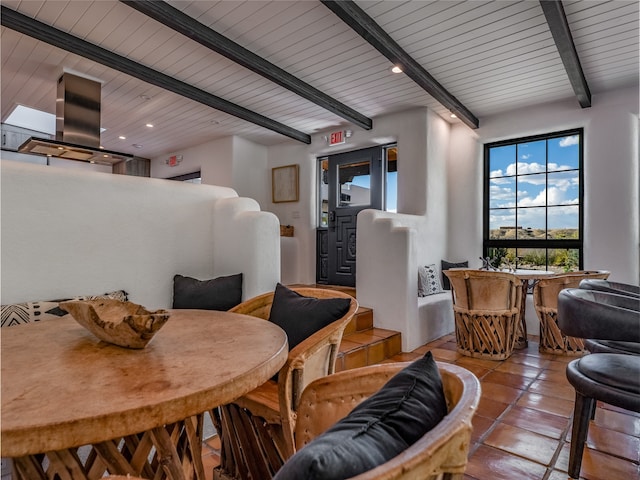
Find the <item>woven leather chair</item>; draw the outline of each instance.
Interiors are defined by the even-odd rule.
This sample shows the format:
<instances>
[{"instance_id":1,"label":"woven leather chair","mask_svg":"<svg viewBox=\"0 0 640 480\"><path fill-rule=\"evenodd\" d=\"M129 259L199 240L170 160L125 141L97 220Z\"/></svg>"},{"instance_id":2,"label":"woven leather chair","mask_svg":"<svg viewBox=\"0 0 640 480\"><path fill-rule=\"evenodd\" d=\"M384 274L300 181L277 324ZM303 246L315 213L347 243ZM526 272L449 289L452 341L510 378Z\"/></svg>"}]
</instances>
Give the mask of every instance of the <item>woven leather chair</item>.
<instances>
[{"instance_id":1,"label":"woven leather chair","mask_svg":"<svg viewBox=\"0 0 640 480\"><path fill-rule=\"evenodd\" d=\"M522 281L512 274L504 272L460 269L444 271L450 280L455 320L455 328L458 351L464 355L495 360L504 360L510 356L514 348L522 301Z\"/></svg>"},{"instance_id":2,"label":"woven leather chair","mask_svg":"<svg viewBox=\"0 0 640 480\"><path fill-rule=\"evenodd\" d=\"M216 471L216 478L223 479L228 478L262 480L269 479L294 452L294 429L297 416L296 412L301 394L306 385L315 379L334 373L336 359L344 330L357 310L358 302L353 297L336 290L300 287L291 289L303 296L321 298L347 298L351 300L349 309L345 315L315 333L290 350L287 361L278 374L278 381L271 380L228 405L223 406L211 414L222 441L220 466ZM267 320L270 314L274 293L270 292L250 299L233 308L231 312L249 315Z\"/></svg>"},{"instance_id":3,"label":"woven leather chair","mask_svg":"<svg viewBox=\"0 0 640 480\"><path fill-rule=\"evenodd\" d=\"M557 310L558 296L561 290L568 288L577 288L583 279L605 279L609 277L610 271L578 271L565 274L554 275L537 281L533 290L533 303L540 322L540 331L539 352L573 356L582 355L585 350L584 339L572 337L563 334L558 326L558 314Z\"/></svg>"},{"instance_id":4,"label":"woven leather chair","mask_svg":"<svg viewBox=\"0 0 640 480\"><path fill-rule=\"evenodd\" d=\"M459 366L437 362L447 403L448 415L430 431L399 455L378 467L355 477L359 480L419 479L424 480L441 479L462 479L467 463L467 458L472 430L471 421L480 399L481 389L477 378L469 371ZM311 382L303 392L298 412L299 416L295 431L296 448L301 448L345 416L357 405L377 391L395 374L410 363L387 363L348 370Z\"/></svg>"},{"instance_id":5,"label":"woven leather chair","mask_svg":"<svg viewBox=\"0 0 640 480\"><path fill-rule=\"evenodd\" d=\"M585 348L592 353L618 353L640 355L640 343L608 340L585 339ZM594 290L628 296L640 299L640 287L636 285L607 281L609 280L596 280L588 279L580 282L580 288L590 290Z\"/></svg>"},{"instance_id":6,"label":"woven leather chair","mask_svg":"<svg viewBox=\"0 0 640 480\"><path fill-rule=\"evenodd\" d=\"M571 478L579 478L584 447L588 432L589 424L595 413L596 402L601 401L618 407L640 413L640 356L620 354L596 353L571 361L567 366L567 377L576 392L568 473ZM566 289L560 292L558 299L558 319L560 328L565 334L576 337L640 342L640 299L602 292L579 289Z\"/></svg>"}]
</instances>

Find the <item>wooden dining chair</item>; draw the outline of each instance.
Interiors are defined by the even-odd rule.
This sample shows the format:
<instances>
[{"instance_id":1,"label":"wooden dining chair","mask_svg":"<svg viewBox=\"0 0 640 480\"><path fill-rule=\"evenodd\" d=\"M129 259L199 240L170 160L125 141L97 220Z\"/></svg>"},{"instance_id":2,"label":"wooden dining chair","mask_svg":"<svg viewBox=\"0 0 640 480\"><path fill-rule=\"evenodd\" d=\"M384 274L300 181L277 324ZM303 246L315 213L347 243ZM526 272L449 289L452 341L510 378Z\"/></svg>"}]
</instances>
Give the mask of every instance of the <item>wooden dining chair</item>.
<instances>
[{"instance_id":1,"label":"wooden dining chair","mask_svg":"<svg viewBox=\"0 0 640 480\"><path fill-rule=\"evenodd\" d=\"M450 279L455 320L455 329L458 352L467 356L497 360L503 360L509 357L513 351L516 340L522 300L522 281L513 274L504 272L465 269L456 269L443 272Z\"/></svg>"},{"instance_id":2,"label":"wooden dining chair","mask_svg":"<svg viewBox=\"0 0 640 480\"><path fill-rule=\"evenodd\" d=\"M481 388L477 379L471 372L457 365L436 362L441 378L448 412L442 420L401 453L377 467L355 477L360 480L418 479L422 480L449 479L462 479L465 470L472 431L471 421L481 396ZM411 363L410 362L381 364L348 370L311 382L303 392L298 412L299 417L295 430L296 450L302 449L319 435L344 417L359 404L381 389L388 380Z\"/></svg>"},{"instance_id":3,"label":"wooden dining chair","mask_svg":"<svg viewBox=\"0 0 640 480\"><path fill-rule=\"evenodd\" d=\"M551 276L538 280L534 286L533 293L533 302L540 324L539 352L560 355L576 356L584 354L585 349L584 339L565 335L558 326L558 296L561 290L569 288L577 288L583 279L607 279L610 272L602 270L585 270Z\"/></svg>"},{"instance_id":4,"label":"wooden dining chair","mask_svg":"<svg viewBox=\"0 0 640 480\"><path fill-rule=\"evenodd\" d=\"M232 403L221 407L211 415L222 440L220 464L215 473L217 479L245 479L262 480L269 479L294 452L294 431L300 397L306 385L318 378L334 373L336 360L343 332L358 308L356 299L342 292L335 290L305 287L290 288L299 295L321 299L340 298L349 299L349 308L343 316L313 334L291 349L286 362L277 375L277 380L272 379ZM271 292L250 299L233 308L231 312L249 315L269 320L275 293ZM304 322L306 318L300 318L299 322Z\"/></svg>"}]
</instances>

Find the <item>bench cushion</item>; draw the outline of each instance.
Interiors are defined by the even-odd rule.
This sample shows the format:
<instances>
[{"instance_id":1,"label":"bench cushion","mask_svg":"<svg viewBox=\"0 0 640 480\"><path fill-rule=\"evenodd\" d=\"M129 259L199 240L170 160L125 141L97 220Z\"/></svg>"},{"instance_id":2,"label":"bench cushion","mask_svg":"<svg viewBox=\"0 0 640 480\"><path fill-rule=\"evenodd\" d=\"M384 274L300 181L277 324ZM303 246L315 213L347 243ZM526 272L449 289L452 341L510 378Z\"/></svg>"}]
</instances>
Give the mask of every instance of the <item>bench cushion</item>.
<instances>
[{"instance_id":1,"label":"bench cushion","mask_svg":"<svg viewBox=\"0 0 640 480\"><path fill-rule=\"evenodd\" d=\"M0 307L1 323L1 327L6 327L37 322L42 321L60 319L69 313L59 307L59 303L64 301L77 300L112 299L123 301L127 301L127 293L123 290L118 290L100 295L86 296L88 295L54 300L34 301L12 304L3 305Z\"/></svg>"},{"instance_id":2,"label":"bench cushion","mask_svg":"<svg viewBox=\"0 0 640 480\"><path fill-rule=\"evenodd\" d=\"M227 311L242 302L242 273L233 275L217 277L217 278L202 281L197 279L180 275L174 275L173 309L197 309Z\"/></svg>"}]
</instances>

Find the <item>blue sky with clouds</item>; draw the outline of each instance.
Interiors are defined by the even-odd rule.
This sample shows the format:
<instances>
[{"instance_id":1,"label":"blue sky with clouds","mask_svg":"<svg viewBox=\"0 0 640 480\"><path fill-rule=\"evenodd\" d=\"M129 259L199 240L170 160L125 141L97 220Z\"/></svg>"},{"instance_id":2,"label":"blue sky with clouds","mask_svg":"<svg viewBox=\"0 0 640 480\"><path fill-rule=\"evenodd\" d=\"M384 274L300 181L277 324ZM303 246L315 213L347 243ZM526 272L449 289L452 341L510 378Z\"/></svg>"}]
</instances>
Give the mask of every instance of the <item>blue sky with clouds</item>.
<instances>
[{"instance_id":1,"label":"blue sky with clouds","mask_svg":"<svg viewBox=\"0 0 640 480\"><path fill-rule=\"evenodd\" d=\"M526 228L545 228L545 205L549 205L547 216L549 229L564 228L578 228L579 176L579 137L575 135L551 139L490 148L490 208L495 210L490 210L490 230L505 226L514 226L516 222L516 207L518 207L518 226Z\"/></svg>"}]
</instances>

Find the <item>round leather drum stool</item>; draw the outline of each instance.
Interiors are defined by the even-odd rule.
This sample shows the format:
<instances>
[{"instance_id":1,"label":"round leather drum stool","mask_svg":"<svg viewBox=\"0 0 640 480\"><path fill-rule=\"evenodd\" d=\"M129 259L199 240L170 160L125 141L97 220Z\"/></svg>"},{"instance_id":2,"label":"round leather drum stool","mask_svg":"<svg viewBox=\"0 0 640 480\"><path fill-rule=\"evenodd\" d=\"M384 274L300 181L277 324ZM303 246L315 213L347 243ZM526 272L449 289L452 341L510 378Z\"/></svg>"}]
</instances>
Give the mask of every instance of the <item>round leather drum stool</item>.
<instances>
[{"instance_id":1,"label":"round leather drum stool","mask_svg":"<svg viewBox=\"0 0 640 480\"><path fill-rule=\"evenodd\" d=\"M566 372L568 380L575 389L576 393L569 464L569 477L578 479L580 471L584 447L588 432L589 423L595 410L597 400L619 407L636 412L640 412L640 369L640 357L633 355L600 353L589 355L569 363Z\"/></svg>"},{"instance_id":2,"label":"round leather drum stool","mask_svg":"<svg viewBox=\"0 0 640 480\"><path fill-rule=\"evenodd\" d=\"M624 354L594 353L568 363L566 374L569 381L576 391L568 474L572 478L579 478L584 447L588 432L589 424L594 415L597 400L622 408L640 413L640 356ZM626 342L640 342L640 301L634 298L597 291L578 289L566 289L561 291L558 297L558 325L564 334L584 338L593 338Z\"/></svg>"}]
</instances>

